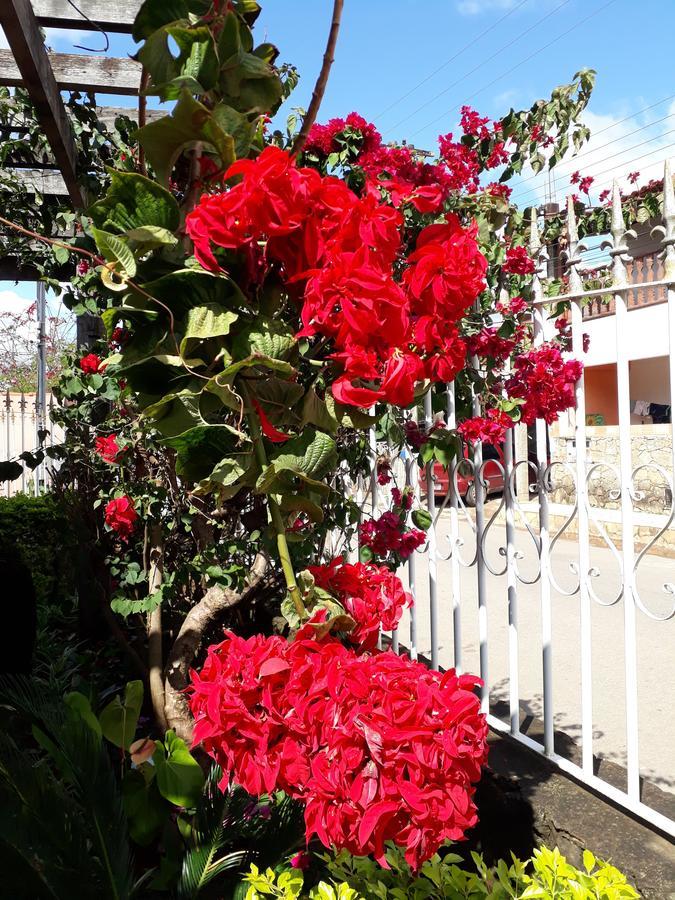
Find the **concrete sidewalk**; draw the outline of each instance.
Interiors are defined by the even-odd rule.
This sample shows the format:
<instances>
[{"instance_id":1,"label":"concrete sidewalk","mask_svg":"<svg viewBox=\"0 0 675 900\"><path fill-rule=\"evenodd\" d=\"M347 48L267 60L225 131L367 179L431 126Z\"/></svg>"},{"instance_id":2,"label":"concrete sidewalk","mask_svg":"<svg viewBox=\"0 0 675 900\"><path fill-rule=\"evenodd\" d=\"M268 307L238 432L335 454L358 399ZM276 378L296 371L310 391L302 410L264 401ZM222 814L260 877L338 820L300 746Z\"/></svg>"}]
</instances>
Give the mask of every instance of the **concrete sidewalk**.
<instances>
[{"instance_id":1,"label":"concrete sidewalk","mask_svg":"<svg viewBox=\"0 0 675 900\"><path fill-rule=\"evenodd\" d=\"M675 619L657 623L637 609L640 775L665 791L675 793ZM593 753L623 767L626 761L626 718L624 651L624 605L621 599L609 607L593 601L591 610L592 632ZM568 597L552 588L552 649L554 717L555 729L580 742L581 710L580 595ZM540 584L518 584L518 628L521 713L543 718L541 614ZM487 679L493 701L508 701L509 686L507 589L505 574L498 577L487 573L489 656ZM479 672L478 607L476 566L461 569L462 649L463 671ZM675 600L662 589L665 581L675 582L675 560L647 555L639 567L638 586L644 604L656 614L665 615ZM452 582L450 561L437 561L440 666L453 666ZM590 549L591 565L599 572L592 585L602 603L611 603L621 591L620 563L609 549L595 546ZM431 649L429 605L428 558L416 554L417 652L428 657ZM578 579L569 566L578 560L578 545L574 540L558 540L551 556L554 578L563 591L571 590ZM516 531L516 547L525 557L518 564L524 579L534 580L538 571L537 553L531 537L523 527ZM486 557L496 571L505 565L499 550L505 543L504 526L495 521L486 541ZM448 554L449 513L443 512L437 530L439 553ZM475 551L475 541L470 526L465 521L459 530L464 540L463 557L470 561ZM399 629L401 644L410 645L410 615L406 613ZM499 505L496 499L486 505L486 522ZM556 747L559 752L572 758L575 752ZM405 583L408 577L407 567L400 573Z\"/></svg>"}]
</instances>

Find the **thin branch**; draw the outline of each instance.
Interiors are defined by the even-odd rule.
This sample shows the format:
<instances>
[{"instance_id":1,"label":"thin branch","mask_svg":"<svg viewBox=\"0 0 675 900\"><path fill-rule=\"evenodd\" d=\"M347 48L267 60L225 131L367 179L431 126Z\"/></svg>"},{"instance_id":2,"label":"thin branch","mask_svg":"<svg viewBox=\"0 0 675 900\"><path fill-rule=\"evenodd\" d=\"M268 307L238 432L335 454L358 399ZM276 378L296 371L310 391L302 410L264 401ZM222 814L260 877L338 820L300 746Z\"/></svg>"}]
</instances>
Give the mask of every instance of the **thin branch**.
<instances>
[{"instance_id":1,"label":"thin branch","mask_svg":"<svg viewBox=\"0 0 675 900\"><path fill-rule=\"evenodd\" d=\"M138 102L138 122L139 130L143 128L146 124L147 99L145 93L149 80L149 71L143 66L141 75ZM147 176L147 169L145 157L145 152L141 141L139 139L138 144L139 151L138 158L139 170L142 175Z\"/></svg>"},{"instance_id":2,"label":"thin branch","mask_svg":"<svg viewBox=\"0 0 675 900\"><path fill-rule=\"evenodd\" d=\"M321 69L315 85L310 104L303 121L302 127L295 140L292 150L293 155L299 154L305 145L309 132L317 117L326 88L331 67L334 60L334 54L339 32L344 0L334 0L332 20Z\"/></svg>"}]
</instances>

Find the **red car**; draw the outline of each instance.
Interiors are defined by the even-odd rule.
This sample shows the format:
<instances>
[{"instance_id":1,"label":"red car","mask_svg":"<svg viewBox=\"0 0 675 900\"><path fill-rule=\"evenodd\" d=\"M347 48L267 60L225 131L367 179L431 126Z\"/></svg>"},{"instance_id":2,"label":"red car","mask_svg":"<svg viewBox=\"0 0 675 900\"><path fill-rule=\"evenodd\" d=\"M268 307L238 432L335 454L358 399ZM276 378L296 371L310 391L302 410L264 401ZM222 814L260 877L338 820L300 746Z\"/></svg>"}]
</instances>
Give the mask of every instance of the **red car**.
<instances>
[{"instance_id":1,"label":"red car","mask_svg":"<svg viewBox=\"0 0 675 900\"><path fill-rule=\"evenodd\" d=\"M504 458L502 445L495 446L483 444L483 480L488 483L487 495L504 491ZM462 465L457 475L456 482L459 494L467 506L476 506L476 486L474 477L468 465ZM435 462L433 468L433 479L435 487L435 496L439 499L444 498L448 492L450 473L441 463ZM426 494L427 490L426 480L426 469L422 468L420 472L419 480L421 493ZM469 454L467 445L463 443L464 457L468 460Z\"/></svg>"}]
</instances>

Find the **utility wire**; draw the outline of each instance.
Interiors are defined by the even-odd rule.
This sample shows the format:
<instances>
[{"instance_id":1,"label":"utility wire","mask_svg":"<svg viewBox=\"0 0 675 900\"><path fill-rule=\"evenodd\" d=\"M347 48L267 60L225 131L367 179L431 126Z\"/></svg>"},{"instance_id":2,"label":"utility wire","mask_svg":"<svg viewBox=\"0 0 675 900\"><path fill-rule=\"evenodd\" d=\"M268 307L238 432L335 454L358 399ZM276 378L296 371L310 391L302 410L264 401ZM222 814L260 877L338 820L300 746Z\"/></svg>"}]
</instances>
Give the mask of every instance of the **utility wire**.
<instances>
[{"instance_id":1,"label":"utility wire","mask_svg":"<svg viewBox=\"0 0 675 900\"><path fill-rule=\"evenodd\" d=\"M590 13L582 19L528 56L470 95L466 100L471 100L490 87L501 81L517 69L521 67L560 40L615 3L618 0L608 0L602 6ZM413 133L410 137L414 137L433 125L447 117L451 113L456 111L457 107L452 107L444 112L444 113Z\"/></svg>"},{"instance_id":2,"label":"utility wire","mask_svg":"<svg viewBox=\"0 0 675 900\"><path fill-rule=\"evenodd\" d=\"M675 117L675 111L666 116L648 123L633 131L600 145L596 149L586 151L583 153L566 158L562 162L551 169L534 174L521 179L514 191L518 191L525 184L543 176L550 171L557 176L563 176L572 172L576 167L579 160L601 151L615 144L671 118ZM569 168L569 172L562 170L559 166ZM594 132L591 137L595 137L602 132ZM658 139L659 138L655 137L649 141ZM633 147L621 152L626 152ZM604 157L605 160L611 157ZM665 132L666 135L671 132Z\"/></svg>"},{"instance_id":3,"label":"utility wire","mask_svg":"<svg viewBox=\"0 0 675 900\"><path fill-rule=\"evenodd\" d=\"M452 83L447 87L394 125L387 129L386 134L390 133L404 123L408 121L448 92L479 70L487 63L498 57L507 49L515 44L545 21L547 20L570 2L570 0L563 0L558 6L542 17L524 31L498 49L492 54Z\"/></svg>"},{"instance_id":4,"label":"utility wire","mask_svg":"<svg viewBox=\"0 0 675 900\"><path fill-rule=\"evenodd\" d=\"M605 164L608 160L622 156L641 147L646 146L656 141L660 141L667 136L675 134L675 129L671 129L644 141L642 141L600 159L589 167L588 175L595 180L601 173L594 175L592 171L593 166L597 166ZM538 187L529 188L519 193L520 184L513 191L514 199L521 201L525 198L538 193ZM611 145L612 142L598 148L598 150L591 152L598 152ZM566 175L570 173L558 172L554 169L555 175ZM657 147L653 152L656 152Z\"/></svg>"},{"instance_id":5,"label":"utility wire","mask_svg":"<svg viewBox=\"0 0 675 900\"><path fill-rule=\"evenodd\" d=\"M457 59L464 53L497 27L508 18L524 6L529 0L522 0L518 4L510 9L501 17L475 37L452 56L427 76L415 85L406 93L394 101L375 117L375 121L379 119L404 100L411 96L420 87L426 83L432 78Z\"/></svg>"}]
</instances>

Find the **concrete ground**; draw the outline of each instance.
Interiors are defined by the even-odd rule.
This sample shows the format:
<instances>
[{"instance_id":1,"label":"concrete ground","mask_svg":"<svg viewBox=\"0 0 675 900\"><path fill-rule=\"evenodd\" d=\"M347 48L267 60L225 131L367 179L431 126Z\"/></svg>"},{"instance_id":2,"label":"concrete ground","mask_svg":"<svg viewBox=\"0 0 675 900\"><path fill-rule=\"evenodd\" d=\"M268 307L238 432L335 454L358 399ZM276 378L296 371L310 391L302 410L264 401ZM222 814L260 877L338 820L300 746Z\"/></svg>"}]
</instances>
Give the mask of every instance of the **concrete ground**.
<instances>
[{"instance_id":1,"label":"concrete ground","mask_svg":"<svg viewBox=\"0 0 675 900\"><path fill-rule=\"evenodd\" d=\"M638 609L636 615L638 654L639 744L641 776L659 788L675 794L675 618L662 622L654 621ZM622 766L626 761L624 638L624 604L622 599L610 607L592 602L592 637L593 751L597 756ZM552 589L552 651L554 720L556 729L581 742L580 599ZM518 628L521 713L543 718L541 614L540 585L518 584L519 624ZM487 573L489 655L488 678L492 701L508 701L509 684L507 592L505 575L498 577ZM463 670L479 673L478 609L476 567L460 567ZM644 605L661 616L671 609L675 598L663 590L664 581L675 582L675 559L647 555L639 566L638 585ZM438 560L439 657L441 667L453 666L452 582L450 561ZM429 657L431 649L429 603L428 558L416 554L416 592L417 651ZM615 598L621 586L619 562L608 548L590 547L591 564L598 572L592 583L598 598L607 604ZM576 581L570 565L578 560L578 543L560 539L552 552L552 571L562 590L570 590ZM538 569L535 545L524 527L516 530L516 547L525 557L518 563L524 578L533 579ZM503 567L504 525L496 522L487 534L486 555L495 570ZM449 512L443 512L436 532L440 552L448 549ZM471 559L476 547L470 526L464 521L459 530L465 542L462 552L465 559ZM399 628L400 643L410 646L410 615L406 613ZM499 504L498 498L486 503L486 522ZM559 753L576 758L576 749L555 746ZM400 574L407 581L407 569Z\"/></svg>"}]
</instances>

